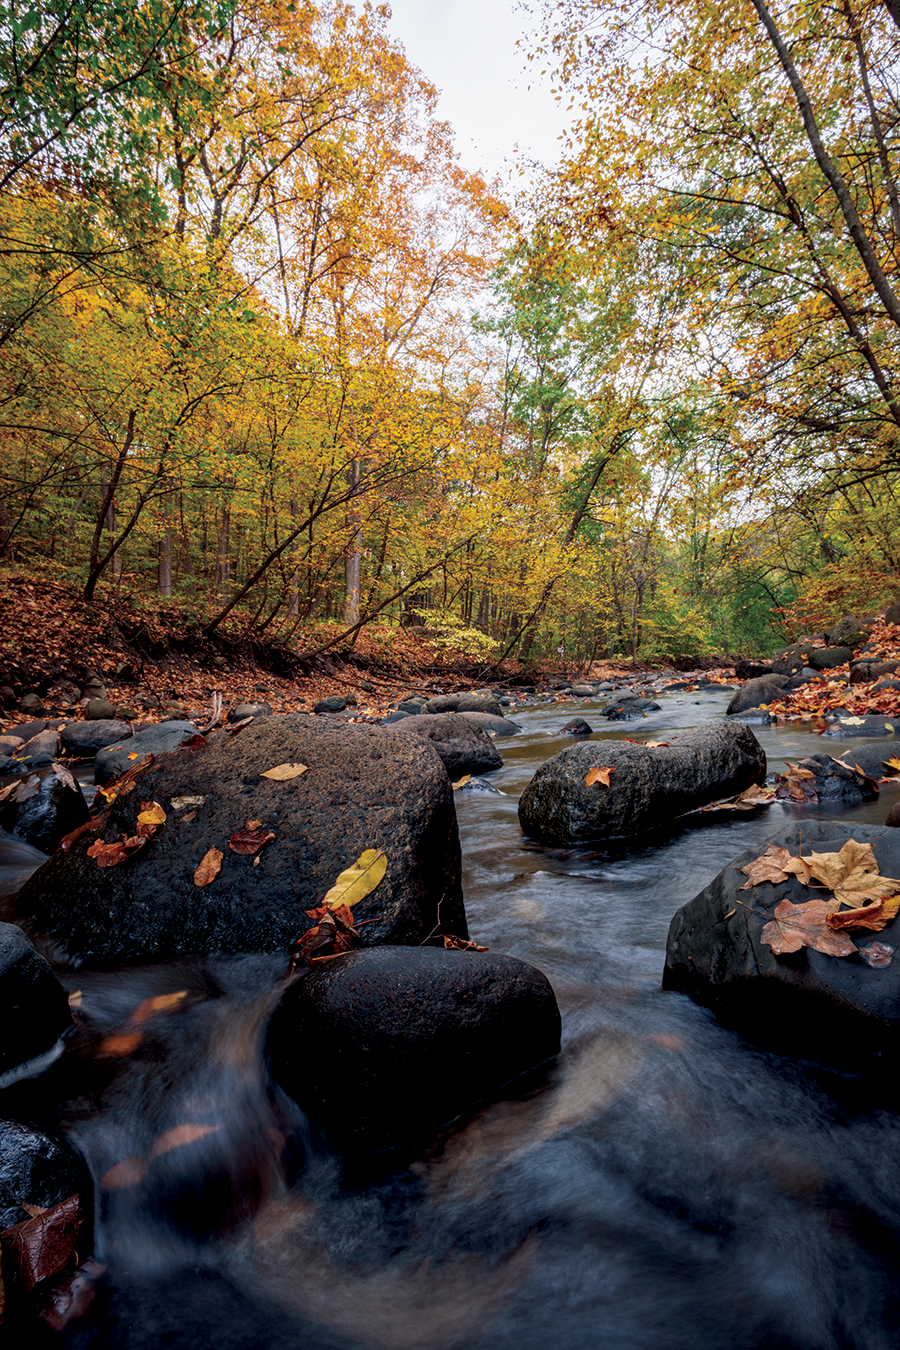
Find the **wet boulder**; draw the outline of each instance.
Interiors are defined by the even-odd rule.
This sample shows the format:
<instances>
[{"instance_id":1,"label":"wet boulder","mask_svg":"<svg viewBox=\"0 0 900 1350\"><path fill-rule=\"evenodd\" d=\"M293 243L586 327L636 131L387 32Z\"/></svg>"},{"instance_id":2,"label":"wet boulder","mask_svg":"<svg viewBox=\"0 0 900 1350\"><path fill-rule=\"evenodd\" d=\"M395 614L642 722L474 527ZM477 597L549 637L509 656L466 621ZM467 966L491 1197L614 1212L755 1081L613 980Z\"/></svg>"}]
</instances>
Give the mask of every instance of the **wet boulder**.
<instances>
[{"instance_id":1,"label":"wet boulder","mask_svg":"<svg viewBox=\"0 0 900 1350\"><path fill-rule=\"evenodd\" d=\"M730 723L740 722L748 726L757 725L769 725L776 720L775 716L769 712L767 708L753 707L740 712L726 715L726 720Z\"/></svg>"},{"instance_id":2,"label":"wet boulder","mask_svg":"<svg viewBox=\"0 0 900 1350\"><path fill-rule=\"evenodd\" d=\"M825 729L824 736L837 738L850 737L884 737L900 729L900 718L895 719L878 715L870 715L860 716L851 714L843 710L839 710L839 715Z\"/></svg>"},{"instance_id":3,"label":"wet boulder","mask_svg":"<svg viewBox=\"0 0 900 1350\"><path fill-rule=\"evenodd\" d=\"M503 708L494 697L465 693L442 695L426 700L421 710L427 714L451 712L477 712L503 716Z\"/></svg>"},{"instance_id":4,"label":"wet boulder","mask_svg":"<svg viewBox=\"0 0 900 1350\"><path fill-rule=\"evenodd\" d=\"M876 781L895 772L886 766L886 760L900 757L900 743L897 739L859 746L840 752L840 761L850 766L856 767L870 778Z\"/></svg>"},{"instance_id":5,"label":"wet boulder","mask_svg":"<svg viewBox=\"0 0 900 1350\"><path fill-rule=\"evenodd\" d=\"M525 834L546 844L559 845L636 835L667 823L687 812L739 792L765 779L767 757L752 731L741 723L716 722L670 737L668 745L655 747L623 741L589 742L565 748L538 769L519 801L519 820ZM585 782L592 767L612 767L609 785Z\"/></svg>"},{"instance_id":6,"label":"wet boulder","mask_svg":"<svg viewBox=\"0 0 900 1350\"><path fill-rule=\"evenodd\" d=\"M634 720L652 712L660 710L661 705L651 699L628 693L607 701L601 710L601 715L612 721L625 721Z\"/></svg>"},{"instance_id":7,"label":"wet boulder","mask_svg":"<svg viewBox=\"0 0 900 1350\"><path fill-rule=\"evenodd\" d=\"M513 957L430 947L406 948L386 947L347 954L318 967L289 987L271 1021L267 1046L272 1077L298 1102L337 1148L346 1153L374 1152L422 1141L466 1110L556 1054L560 1044L560 1015L550 983L540 971Z\"/></svg>"},{"instance_id":8,"label":"wet boulder","mask_svg":"<svg viewBox=\"0 0 900 1350\"><path fill-rule=\"evenodd\" d=\"M503 715L499 715L478 711L462 710L459 715L465 718L488 734L499 737L504 737L514 735L521 730L521 725Z\"/></svg>"},{"instance_id":9,"label":"wet boulder","mask_svg":"<svg viewBox=\"0 0 900 1350\"><path fill-rule=\"evenodd\" d=\"M48 1209L76 1194L81 1196L83 1209L89 1209L90 1179L85 1163L62 1139L17 1121L0 1119L0 1231L24 1221L30 1216L22 1207L23 1203Z\"/></svg>"},{"instance_id":10,"label":"wet boulder","mask_svg":"<svg viewBox=\"0 0 900 1350\"><path fill-rule=\"evenodd\" d=\"M22 926L61 960L99 964L185 952L273 951L285 948L313 925L305 911L318 905L339 873L368 848L383 848L389 861L385 880L353 910L367 943L417 944L434 931L466 932L460 877L460 852L452 787L436 751L373 727L350 727L301 715L256 718L234 735L222 730L205 745L173 752L140 775L136 790L114 799L105 828L55 855L25 884L16 901ZM142 801L157 801L167 816L147 845L116 865L102 867L86 852L92 841L134 837ZM254 857L231 850L228 840L252 819L274 835ZM212 848L221 853L221 870L205 887L195 884L196 868ZM262 777L264 772L286 765L307 767L284 780Z\"/></svg>"},{"instance_id":11,"label":"wet boulder","mask_svg":"<svg viewBox=\"0 0 900 1350\"><path fill-rule=\"evenodd\" d=\"M18 756L32 764L49 763L55 758L59 747L59 737L55 729L48 728L31 738L16 752Z\"/></svg>"},{"instance_id":12,"label":"wet boulder","mask_svg":"<svg viewBox=\"0 0 900 1350\"><path fill-rule=\"evenodd\" d=\"M726 715L741 712L774 702L783 697L783 689L788 677L774 677L756 678L749 680L735 692L726 709Z\"/></svg>"},{"instance_id":13,"label":"wet boulder","mask_svg":"<svg viewBox=\"0 0 900 1350\"><path fill-rule=\"evenodd\" d=\"M23 840L47 854L53 853L65 836L89 819L89 813L85 798L73 776L63 765L54 762L0 791L0 826L7 834Z\"/></svg>"},{"instance_id":14,"label":"wet boulder","mask_svg":"<svg viewBox=\"0 0 900 1350\"><path fill-rule=\"evenodd\" d=\"M115 719L101 719L103 720L71 722L63 726L60 732L60 738L67 753L73 757L88 759L92 758L102 749L131 736L131 729L126 721Z\"/></svg>"},{"instance_id":15,"label":"wet boulder","mask_svg":"<svg viewBox=\"0 0 900 1350\"><path fill-rule=\"evenodd\" d=\"M582 735L587 735L592 734L593 728L582 718L578 717L569 720L562 729L563 734Z\"/></svg>"},{"instance_id":16,"label":"wet boulder","mask_svg":"<svg viewBox=\"0 0 900 1350\"><path fill-rule=\"evenodd\" d=\"M455 780L465 774L478 774L502 767L502 759L493 742L483 729L460 713L408 716L390 728L389 734L402 739L431 745L442 761L451 779Z\"/></svg>"},{"instance_id":17,"label":"wet boulder","mask_svg":"<svg viewBox=\"0 0 900 1350\"><path fill-rule=\"evenodd\" d=\"M94 780L99 786L104 786L139 762L148 754L152 754L157 758L175 750L185 741L200 733L193 722L174 720L142 727L126 740L107 746L96 755Z\"/></svg>"},{"instance_id":18,"label":"wet boulder","mask_svg":"<svg viewBox=\"0 0 900 1350\"><path fill-rule=\"evenodd\" d=\"M0 1009L3 1031L0 1041L0 1088L30 1069L40 1067L41 1061L52 1057L60 1038L72 1025L66 992L43 957L38 954L24 932L14 924L0 923Z\"/></svg>"},{"instance_id":19,"label":"wet boulder","mask_svg":"<svg viewBox=\"0 0 900 1350\"><path fill-rule=\"evenodd\" d=\"M822 891L812 892L793 876L776 885L768 882L743 890L748 878L740 869L766 851L765 841L741 854L692 900L675 913L669 930L663 988L687 992L747 1035L781 1051L811 1057L850 1068L879 1067L881 1052L900 1055L900 959L893 957L887 966L870 967L858 953L839 958L808 948L779 956L760 938L765 924L782 898L801 905ZM871 843L882 875L900 878L900 833L889 827L807 820L774 836L772 842L800 854L838 852L848 839ZM900 942L900 917L877 934L856 931L849 936L858 947L867 947L873 940L895 952Z\"/></svg>"},{"instance_id":20,"label":"wet boulder","mask_svg":"<svg viewBox=\"0 0 900 1350\"><path fill-rule=\"evenodd\" d=\"M800 791L804 791L807 785L815 791L815 798L809 797L813 801L817 799L824 806L856 805L864 801L875 800L879 794L878 787L871 776L853 763L842 763L830 755L822 753L816 753L799 761L796 767L804 776L795 780L798 800ZM813 779L805 779L805 773L813 773ZM789 786L792 778L788 776L786 781ZM809 804L805 795L802 803Z\"/></svg>"}]
</instances>

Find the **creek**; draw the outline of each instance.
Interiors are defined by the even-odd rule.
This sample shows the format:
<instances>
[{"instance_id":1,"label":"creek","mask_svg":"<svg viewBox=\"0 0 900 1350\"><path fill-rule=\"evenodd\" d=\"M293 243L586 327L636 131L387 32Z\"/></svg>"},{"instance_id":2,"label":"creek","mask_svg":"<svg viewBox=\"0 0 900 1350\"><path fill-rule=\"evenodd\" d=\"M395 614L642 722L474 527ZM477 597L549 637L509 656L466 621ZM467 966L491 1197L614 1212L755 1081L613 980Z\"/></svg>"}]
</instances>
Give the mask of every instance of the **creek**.
<instances>
[{"instance_id":1,"label":"creek","mask_svg":"<svg viewBox=\"0 0 900 1350\"><path fill-rule=\"evenodd\" d=\"M284 957L192 958L113 971L60 973L69 990L80 991L80 1040L43 1077L0 1092L0 1113L61 1127L86 1158L95 1182L94 1254L108 1269L88 1314L61 1334L36 1331L30 1343L100 1350L701 1350L809 1347L813 1350L888 1350L900 1334L900 1125L896 1114L854 1106L852 1092L831 1096L812 1066L756 1049L684 996L659 989L669 920L732 858L805 814L821 820L820 809L776 805L730 816L696 813L627 848L539 848L523 838L515 815L518 796L539 764L573 740L558 731L575 712L594 723L597 705L552 702L513 711L523 733L499 742L505 763L489 780L503 795L457 792L467 914L473 939L538 966L551 980L563 1014L563 1054L542 1078L517 1085L443 1133L429 1150L390 1168L347 1171L266 1075L262 1044ZM723 713L728 693L663 695L661 712L593 735L653 739ZM817 749L841 753L855 742L826 738L800 723L756 728L774 770ZM183 994L127 1048L117 1038L142 999ZM839 812L843 819L882 823L897 790L886 786L877 803ZM20 872L35 863L20 853L2 862Z\"/></svg>"}]
</instances>

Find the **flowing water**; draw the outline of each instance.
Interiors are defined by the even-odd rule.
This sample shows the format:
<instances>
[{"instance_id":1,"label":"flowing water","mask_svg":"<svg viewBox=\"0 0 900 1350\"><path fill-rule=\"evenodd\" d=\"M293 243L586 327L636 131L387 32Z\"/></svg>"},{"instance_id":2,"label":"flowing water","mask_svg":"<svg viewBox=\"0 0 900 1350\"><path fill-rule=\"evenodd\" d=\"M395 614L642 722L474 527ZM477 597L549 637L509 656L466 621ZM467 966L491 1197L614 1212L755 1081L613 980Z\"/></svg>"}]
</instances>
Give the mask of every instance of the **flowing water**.
<instances>
[{"instance_id":1,"label":"flowing water","mask_svg":"<svg viewBox=\"0 0 900 1350\"><path fill-rule=\"evenodd\" d=\"M775 806L725 818L698 813L627 849L552 849L530 845L517 827L516 799L540 762L570 743L559 731L574 711L591 718L591 705L550 703L515 711L524 732L499 744L506 764L490 778L503 795L457 792L469 929L476 941L539 966L552 982L563 1013L563 1052L546 1077L481 1108L395 1172L348 1175L268 1078L260 1049L284 958L200 959L69 978L80 994L81 1042L42 1078L0 1094L0 1112L60 1123L87 1159L95 1182L94 1252L108 1270L89 1313L62 1335L64 1345L89 1350L545 1350L715 1350L766 1347L879 1350L897 1346L900 1330L900 1119L831 1096L808 1065L756 1050L686 997L659 989L670 916L735 856L813 808ZM654 738L722 713L726 693L664 695L660 713L593 736ZM774 770L817 749L849 746L794 725L756 729ZM841 817L881 823L898 789L884 788L880 800ZM145 998L180 995L134 1031L133 1011Z\"/></svg>"}]
</instances>

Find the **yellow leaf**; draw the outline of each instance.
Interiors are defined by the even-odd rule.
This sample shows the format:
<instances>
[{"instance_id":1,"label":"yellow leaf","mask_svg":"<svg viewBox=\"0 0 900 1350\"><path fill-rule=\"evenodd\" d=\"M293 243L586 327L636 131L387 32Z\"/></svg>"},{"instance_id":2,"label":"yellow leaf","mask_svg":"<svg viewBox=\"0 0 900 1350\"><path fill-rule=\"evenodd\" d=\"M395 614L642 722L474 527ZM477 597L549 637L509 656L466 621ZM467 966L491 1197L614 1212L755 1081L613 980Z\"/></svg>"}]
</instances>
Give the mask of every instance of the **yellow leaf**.
<instances>
[{"instance_id":1,"label":"yellow leaf","mask_svg":"<svg viewBox=\"0 0 900 1350\"><path fill-rule=\"evenodd\" d=\"M260 776L276 781L288 781L297 777L308 770L305 764L285 762L266 771L261 771Z\"/></svg>"},{"instance_id":2,"label":"yellow leaf","mask_svg":"<svg viewBox=\"0 0 900 1350\"><path fill-rule=\"evenodd\" d=\"M138 752L132 752L126 757L130 760L134 760L138 758Z\"/></svg>"},{"instance_id":3,"label":"yellow leaf","mask_svg":"<svg viewBox=\"0 0 900 1350\"><path fill-rule=\"evenodd\" d=\"M900 757L894 756L882 762L887 767L900 771Z\"/></svg>"},{"instance_id":4,"label":"yellow leaf","mask_svg":"<svg viewBox=\"0 0 900 1350\"><path fill-rule=\"evenodd\" d=\"M204 887L211 883L220 873L223 859L223 853L213 846L206 853L197 868L194 875L194 884L199 887Z\"/></svg>"},{"instance_id":5,"label":"yellow leaf","mask_svg":"<svg viewBox=\"0 0 900 1350\"><path fill-rule=\"evenodd\" d=\"M452 784L453 791L455 791L463 786L470 781L472 775L468 774Z\"/></svg>"},{"instance_id":6,"label":"yellow leaf","mask_svg":"<svg viewBox=\"0 0 900 1350\"><path fill-rule=\"evenodd\" d=\"M335 909L344 904L350 908L374 890L384 877L387 866L387 856L382 850L366 849L352 866L341 873L325 896L323 903L325 907Z\"/></svg>"},{"instance_id":7,"label":"yellow leaf","mask_svg":"<svg viewBox=\"0 0 900 1350\"><path fill-rule=\"evenodd\" d=\"M159 825L164 824L167 818L166 814L162 808L156 801L149 803L142 803L144 809L138 814L138 824L155 825Z\"/></svg>"}]
</instances>

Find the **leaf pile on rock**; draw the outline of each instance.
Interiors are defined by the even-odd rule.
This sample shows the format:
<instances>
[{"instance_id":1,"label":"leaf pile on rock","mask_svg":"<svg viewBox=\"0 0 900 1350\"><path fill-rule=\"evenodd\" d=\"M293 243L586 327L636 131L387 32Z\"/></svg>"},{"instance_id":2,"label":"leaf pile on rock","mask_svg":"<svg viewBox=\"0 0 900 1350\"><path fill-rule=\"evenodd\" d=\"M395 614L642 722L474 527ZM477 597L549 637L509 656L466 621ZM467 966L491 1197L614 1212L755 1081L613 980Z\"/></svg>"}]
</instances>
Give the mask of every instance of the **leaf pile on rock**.
<instances>
[{"instance_id":1,"label":"leaf pile on rock","mask_svg":"<svg viewBox=\"0 0 900 1350\"><path fill-rule=\"evenodd\" d=\"M322 905L306 911L307 916L317 921L314 927L295 942L291 949L288 973L292 975L303 963L332 958L361 944L363 938L353 924L352 907L375 889L384 877L387 867L387 856L382 850L366 849L351 866L340 873L335 882L325 895Z\"/></svg>"},{"instance_id":2,"label":"leaf pile on rock","mask_svg":"<svg viewBox=\"0 0 900 1350\"><path fill-rule=\"evenodd\" d=\"M846 935L846 930L882 931L900 913L900 879L881 876L871 844L849 839L838 852L812 853L807 857L791 854L786 847L769 844L764 854L740 869L750 879L739 889L746 890L766 882L777 886L793 875L806 887L817 884L832 892L831 898L818 897L798 905L785 898L778 905L762 931L760 941L771 946L776 954L791 953L807 946L830 956L848 956L860 950ZM876 951L863 956L871 966L886 965L885 953Z\"/></svg>"},{"instance_id":3,"label":"leaf pile on rock","mask_svg":"<svg viewBox=\"0 0 900 1350\"><path fill-rule=\"evenodd\" d=\"M815 775L812 771L788 762L787 767L788 772L779 776L775 794L778 799L813 803L818 801L818 794L815 784Z\"/></svg>"}]
</instances>

